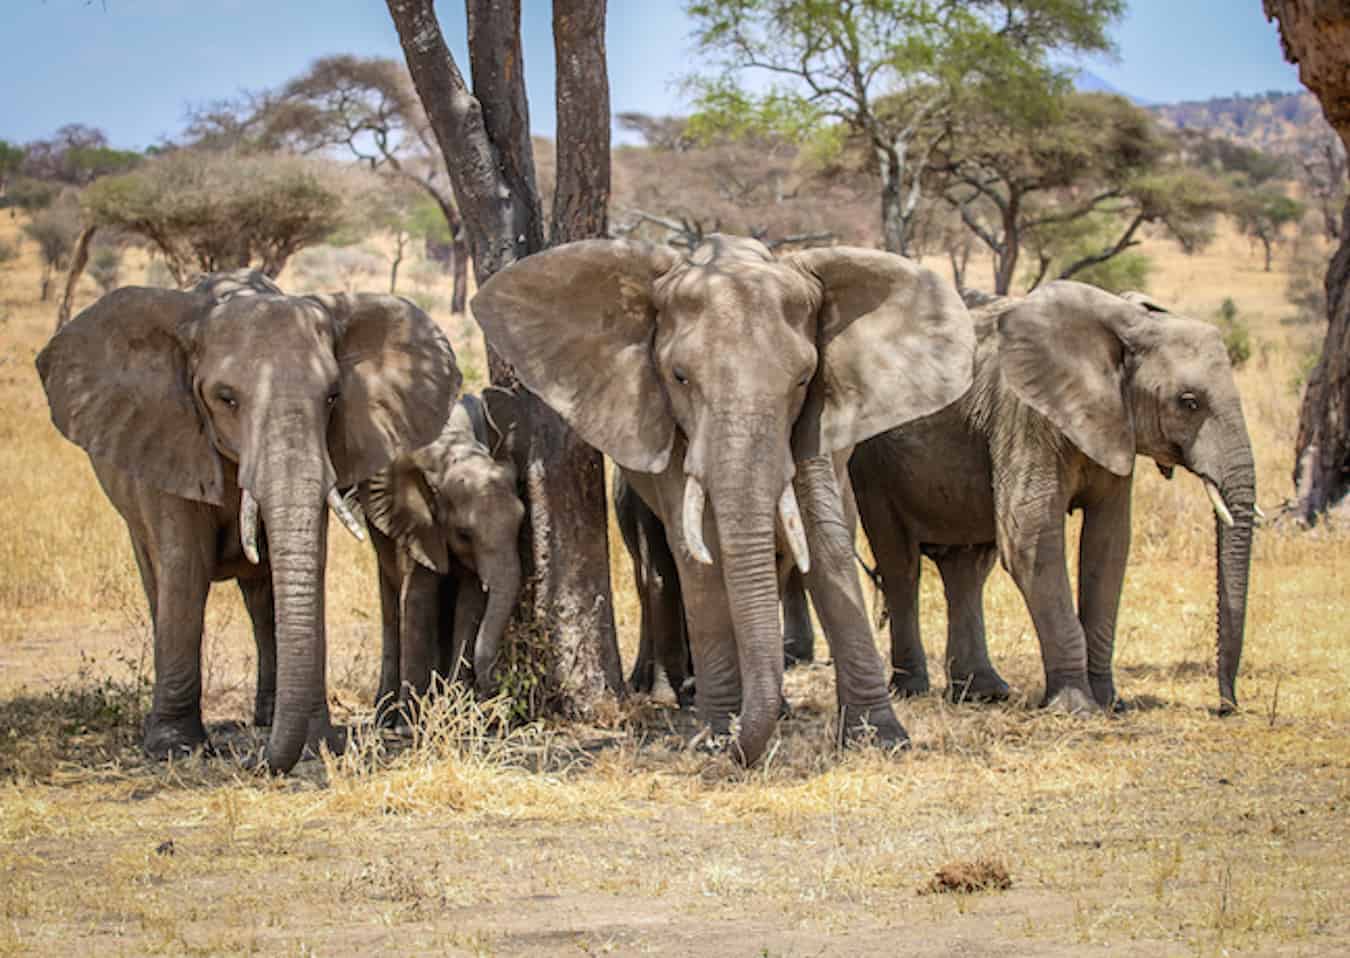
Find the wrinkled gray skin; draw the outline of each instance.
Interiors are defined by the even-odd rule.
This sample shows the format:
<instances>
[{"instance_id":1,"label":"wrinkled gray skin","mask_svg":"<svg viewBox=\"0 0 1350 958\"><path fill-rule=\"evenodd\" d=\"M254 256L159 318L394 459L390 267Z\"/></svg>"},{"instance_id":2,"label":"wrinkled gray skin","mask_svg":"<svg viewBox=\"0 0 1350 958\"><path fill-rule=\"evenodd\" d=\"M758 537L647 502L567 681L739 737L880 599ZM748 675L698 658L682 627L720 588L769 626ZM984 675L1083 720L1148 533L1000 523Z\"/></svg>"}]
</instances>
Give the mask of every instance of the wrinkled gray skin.
<instances>
[{"instance_id":1,"label":"wrinkled gray skin","mask_svg":"<svg viewBox=\"0 0 1350 958\"><path fill-rule=\"evenodd\" d=\"M1117 705L1112 666L1116 621L1129 547L1132 470L1136 454L1151 457L1167 477L1180 465L1215 487L1233 520L1231 528L1216 516L1218 583L1218 671L1221 713L1236 707L1235 682L1242 645L1255 496L1253 459L1239 397L1222 339L1213 325L1168 314L1138 293L1119 298L1090 286L1058 281L1018 301L1002 300L975 312L979 338L974 385L961 401L936 415L883 434L858 446L849 466L861 518L876 557L890 612L893 688L902 694L922 694L929 686L916 609L921 552L934 557L942 574L949 612L948 691L955 698L1004 698L1009 690L987 658L981 590L998 554L1024 596L1040 641L1045 668L1045 705L1075 712ZM1077 611L1066 570L1065 513L1083 510Z\"/></svg>"},{"instance_id":2,"label":"wrinkled gray skin","mask_svg":"<svg viewBox=\"0 0 1350 958\"><path fill-rule=\"evenodd\" d=\"M628 684L634 692L651 693L655 688L658 669L666 678L681 708L693 705L695 683L682 598L674 556L661 520L630 487L621 470L614 473L613 500L617 523L630 558L640 606L640 642ZM779 557L782 605L784 658L785 669L813 660L815 636L802 575L788 557ZM784 575L785 558L788 564Z\"/></svg>"},{"instance_id":3,"label":"wrinkled gray skin","mask_svg":"<svg viewBox=\"0 0 1350 958\"><path fill-rule=\"evenodd\" d=\"M516 468L504 454L494 457L494 449L501 450L501 437L489 423L477 396L465 396L454 408L439 437L429 445L402 457L363 484L360 492L378 559L383 630L382 670L377 702L380 720L392 720L400 711L411 718L419 697L427 693L433 671L451 679L474 676L481 694L493 692L493 671L500 644L520 592L522 578L519 534L525 507L518 496Z\"/></svg>"},{"instance_id":4,"label":"wrinkled gray skin","mask_svg":"<svg viewBox=\"0 0 1350 958\"><path fill-rule=\"evenodd\" d=\"M488 338L525 384L551 406L588 442L614 459L635 491L661 520L669 536L687 616L699 716L718 734L727 733L737 714L735 754L748 764L762 756L777 722L783 668L776 559L778 552L798 554L835 663L843 735L871 727L885 744L907 739L891 707L858 582L840 488L847 457L855 442L951 403L968 386L974 334L956 290L929 271L890 253L848 248L813 249L777 259L756 240L715 235L687 257L666 248L632 241L592 240L552 248L511 265L484 284L472 307Z\"/></svg>"},{"instance_id":5,"label":"wrinkled gray skin","mask_svg":"<svg viewBox=\"0 0 1350 958\"><path fill-rule=\"evenodd\" d=\"M327 710L323 607L328 497L335 484L355 484L403 452L434 439L459 388L460 377L450 345L429 317L407 301L384 295L286 296L260 273L211 274L189 291L128 287L111 292L60 329L36 361L56 426L89 453L100 483L127 524L154 625L155 686L143 737L147 753L162 757L208 744L200 712L202 618L211 581L236 579L252 621L262 677L255 705L255 723L272 726L264 757L267 767L283 773L295 765L306 745L340 744ZM244 490L257 502L259 564L248 561L241 539L241 502Z\"/></svg>"}]
</instances>

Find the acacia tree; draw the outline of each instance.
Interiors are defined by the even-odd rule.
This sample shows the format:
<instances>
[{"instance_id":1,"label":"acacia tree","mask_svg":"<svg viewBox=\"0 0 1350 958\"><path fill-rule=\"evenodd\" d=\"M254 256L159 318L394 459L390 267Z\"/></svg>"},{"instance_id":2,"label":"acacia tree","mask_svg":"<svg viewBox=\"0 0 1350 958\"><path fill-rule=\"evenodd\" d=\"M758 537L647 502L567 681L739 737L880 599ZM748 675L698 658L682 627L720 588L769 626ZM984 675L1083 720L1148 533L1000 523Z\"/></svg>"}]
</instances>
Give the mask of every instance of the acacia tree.
<instances>
[{"instance_id":1,"label":"acacia tree","mask_svg":"<svg viewBox=\"0 0 1350 958\"><path fill-rule=\"evenodd\" d=\"M989 102L1033 101L1046 90L1067 84L1067 72L1051 65L1050 56L1110 50L1106 28L1123 13L1124 0L778 0L697 0L688 4L699 49L717 60L725 72L715 80L691 80L698 95L699 121L703 129L740 130L774 127L795 136L826 131L831 125L865 138L880 185L880 221L884 247L892 252L908 253L926 172L949 116L965 90ZM766 92L756 92L745 81L756 74L772 81Z\"/></svg>"},{"instance_id":2,"label":"acacia tree","mask_svg":"<svg viewBox=\"0 0 1350 958\"><path fill-rule=\"evenodd\" d=\"M1350 202L1341 218L1340 243L1327 270L1325 282L1328 326L1320 360L1310 375L1300 412L1294 471L1298 513L1310 522L1343 499L1350 488L1350 377ZM1318 97L1327 118L1346 148L1350 150L1350 6L1343 0L1263 0L1266 16L1277 21L1285 57L1298 64L1301 81Z\"/></svg>"},{"instance_id":3,"label":"acacia tree","mask_svg":"<svg viewBox=\"0 0 1350 958\"><path fill-rule=\"evenodd\" d=\"M488 341L492 383L515 389L521 414L519 462L528 510L524 551L526 584L508 644L543 652L545 671L544 705L573 716L591 714L606 691L620 694L622 685L611 598L602 457L573 434L554 412L523 389ZM534 167L523 76L519 0L466 0L472 91L447 47L431 0L387 0L411 75L446 164L473 255L475 274L480 284L503 267L545 247L543 221ZM604 44L605 0L553 0L553 28L557 69L557 159L551 237L554 243L605 235L609 182L609 103Z\"/></svg>"},{"instance_id":4,"label":"acacia tree","mask_svg":"<svg viewBox=\"0 0 1350 958\"><path fill-rule=\"evenodd\" d=\"M1030 273L1029 289L1054 273L1067 279L1113 259L1139 243L1138 232L1145 223L1160 224L1189 251L1208 240L1214 215L1223 205L1223 193L1211 178L1186 170L1170 160L1172 145L1146 112L1117 96L1083 93L1045 99L1030 111L967 98L953 119L933 166L945 199L957 210L963 223L992 252L994 293L1009 294L1024 247L1029 244L1037 260Z\"/></svg>"},{"instance_id":5,"label":"acacia tree","mask_svg":"<svg viewBox=\"0 0 1350 958\"><path fill-rule=\"evenodd\" d=\"M1279 242L1284 227L1291 223L1297 223L1304 213L1304 205L1274 187L1253 189L1240 189L1233 204L1233 209L1239 228L1244 234L1261 244L1264 252L1264 271L1271 272L1274 246Z\"/></svg>"}]
</instances>

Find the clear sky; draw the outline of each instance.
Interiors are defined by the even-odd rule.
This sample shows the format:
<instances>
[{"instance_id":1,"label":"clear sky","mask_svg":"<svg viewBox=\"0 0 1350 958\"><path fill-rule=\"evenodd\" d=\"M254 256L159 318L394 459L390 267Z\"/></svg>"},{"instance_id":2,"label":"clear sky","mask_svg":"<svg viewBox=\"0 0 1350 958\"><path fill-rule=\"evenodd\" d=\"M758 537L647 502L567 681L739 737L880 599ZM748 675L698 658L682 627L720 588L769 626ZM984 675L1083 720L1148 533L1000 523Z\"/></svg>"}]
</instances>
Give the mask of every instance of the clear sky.
<instances>
[{"instance_id":1,"label":"clear sky","mask_svg":"<svg viewBox=\"0 0 1350 958\"><path fill-rule=\"evenodd\" d=\"M140 149L177 134L187 107L282 83L319 56L339 52L402 57L384 0L0 0L0 139L22 142L47 136L64 123L80 122L104 129L115 147ZM1155 103L1299 87L1295 69L1283 62L1275 29L1262 17L1260 0L1133 0L1127 19L1115 30L1121 55L1114 61L1097 59L1082 65L1122 91ZM612 105L615 112L679 113L685 110L676 78L694 68L682 0L609 0L608 43ZM553 133L551 10L550 0L523 0L526 73L534 131L548 136ZM463 6L455 0L439 0L441 25L462 68L467 71Z\"/></svg>"}]
</instances>

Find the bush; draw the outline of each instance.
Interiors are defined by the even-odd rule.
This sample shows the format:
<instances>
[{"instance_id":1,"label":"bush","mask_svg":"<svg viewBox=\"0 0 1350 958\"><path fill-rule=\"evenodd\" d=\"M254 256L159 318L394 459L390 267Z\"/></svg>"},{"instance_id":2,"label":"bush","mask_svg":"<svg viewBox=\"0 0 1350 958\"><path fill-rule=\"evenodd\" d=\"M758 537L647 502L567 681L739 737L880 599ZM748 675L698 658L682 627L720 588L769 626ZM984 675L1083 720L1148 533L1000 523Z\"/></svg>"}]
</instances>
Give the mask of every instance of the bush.
<instances>
[{"instance_id":1,"label":"bush","mask_svg":"<svg viewBox=\"0 0 1350 958\"><path fill-rule=\"evenodd\" d=\"M105 245L97 248L92 256L88 269L89 274L103 293L107 293L118 287L123 256L122 247L115 245Z\"/></svg>"},{"instance_id":2,"label":"bush","mask_svg":"<svg viewBox=\"0 0 1350 958\"><path fill-rule=\"evenodd\" d=\"M1231 297L1226 297L1219 308L1217 315L1217 324L1220 328L1231 365L1235 369L1241 368L1251 357L1252 350L1249 329L1245 321L1238 314L1238 309Z\"/></svg>"},{"instance_id":3,"label":"bush","mask_svg":"<svg viewBox=\"0 0 1350 958\"><path fill-rule=\"evenodd\" d=\"M0 241L0 267L18 257L19 253L17 246L11 243L4 241Z\"/></svg>"}]
</instances>

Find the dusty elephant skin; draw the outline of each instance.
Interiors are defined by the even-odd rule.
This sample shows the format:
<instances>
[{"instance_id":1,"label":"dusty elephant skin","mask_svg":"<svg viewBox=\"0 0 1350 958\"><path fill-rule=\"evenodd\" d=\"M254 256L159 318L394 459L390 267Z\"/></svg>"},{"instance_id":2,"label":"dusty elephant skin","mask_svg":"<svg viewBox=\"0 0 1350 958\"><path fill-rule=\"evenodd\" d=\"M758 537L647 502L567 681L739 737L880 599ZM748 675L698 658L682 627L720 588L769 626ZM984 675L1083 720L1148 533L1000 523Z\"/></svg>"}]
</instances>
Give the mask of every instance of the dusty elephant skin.
<instances>
[{"instance_id":1,"label":"dusty elephant skin","mask_svg":"<svg viewBox=\"0 0 1350 958\"><path fill-rule=\"evenodd\" d=\"M259 652L259 680L254 722L272 726L265 754L266 767L283 773L293 767L307 744L341 744L327 711L323 604L328 506L349 520L335 490L361 481L400 454L435 438L459 389L460 377L449 342L429 318L406 300L380 295L286 296L260 273L240 272L207 276L189 292L131 286L111 292L61 328L39 355L37 363L57 429L88 452L101 485L127 524L154 625L155 692L143 739L147 753L161 757L207 744L201 717L201 642L205 603L211 582L236 578L252 622Z\"/></svg>"},{"instance_id":2,"label":"dusty elephant skin","mask_svg":"<svg viewBox=\"0 0 1350 958\"><path fill-rule=\"evenodd\" d=\"M949 608L948 691L953 697L1006 698L1008 688L988 660L981 595L997 551L1027 602L1041 646L1045 672L1045 704L1072 711L1113 707L1117 702L1112 670L1115 627L1129 547L1132 471L1136 454L1151 457L1167 477L1180 465L1202 479L1216 514L1218 676L1221 714L1236 708L1235 680L1242 648L1255 495L1253 456L1234 378L1220 334L1212 325L1171 315L1137 293L1119 297L1079 283L1056 282L1019 301L1001 301L976 314L979 338L974 385L960 402L934 416L860 443L849 466L861 518L877 560L891 616L893 687L903 695L928 691L927 666L918 631L919 555L931 554L941 570ZM1065 566L1065 514L1083 510L1077 610Z\"/></svg>"},{"instance_id":3,"label":"dusty elephant skin","mask_svg":"<svg viewBox=\"0 0 1350 958\"><path fill-rule=\"evenodd\" d=\"M882 742L899 744L907 738L891 707L855 572L840 488L848 451L860 440L943 407L961 394L969 384L974 333L956 291L933 273L892 254L849 248L815 249L777 259L756 240L715 235L687 257L647 243L599 240L568 244L529 257L497 273L474 298L473 311L493 345L532 389L588 441L614 459L637 494L661 519L671 541L686 610L700 717L720 734L735 728L738 757L752 763L762 755L777 722L783 667L775 558L780 541L802 570L833 653L843 734L873 729Z\"/></svg>"},{"instance_id":4,"label":"dusty elephant skin","mask_svg":"<svg viewBox=\"0 0 1350 958\"><path fill-rule=\"evenodd\" d=\"M455 406L436 441L398 459L360 486L379 566L383 635L382 669L377 705L380 721L390 721L401 712L412 719L418 698L428 691L433 671L451 679L473 675L481 693L492 694L494 669L500 644L521 589L520 530L525 508L518 494L516 473L496 424L489 421L477 396L466 396Z\"/></svg>"}]
</instances>

